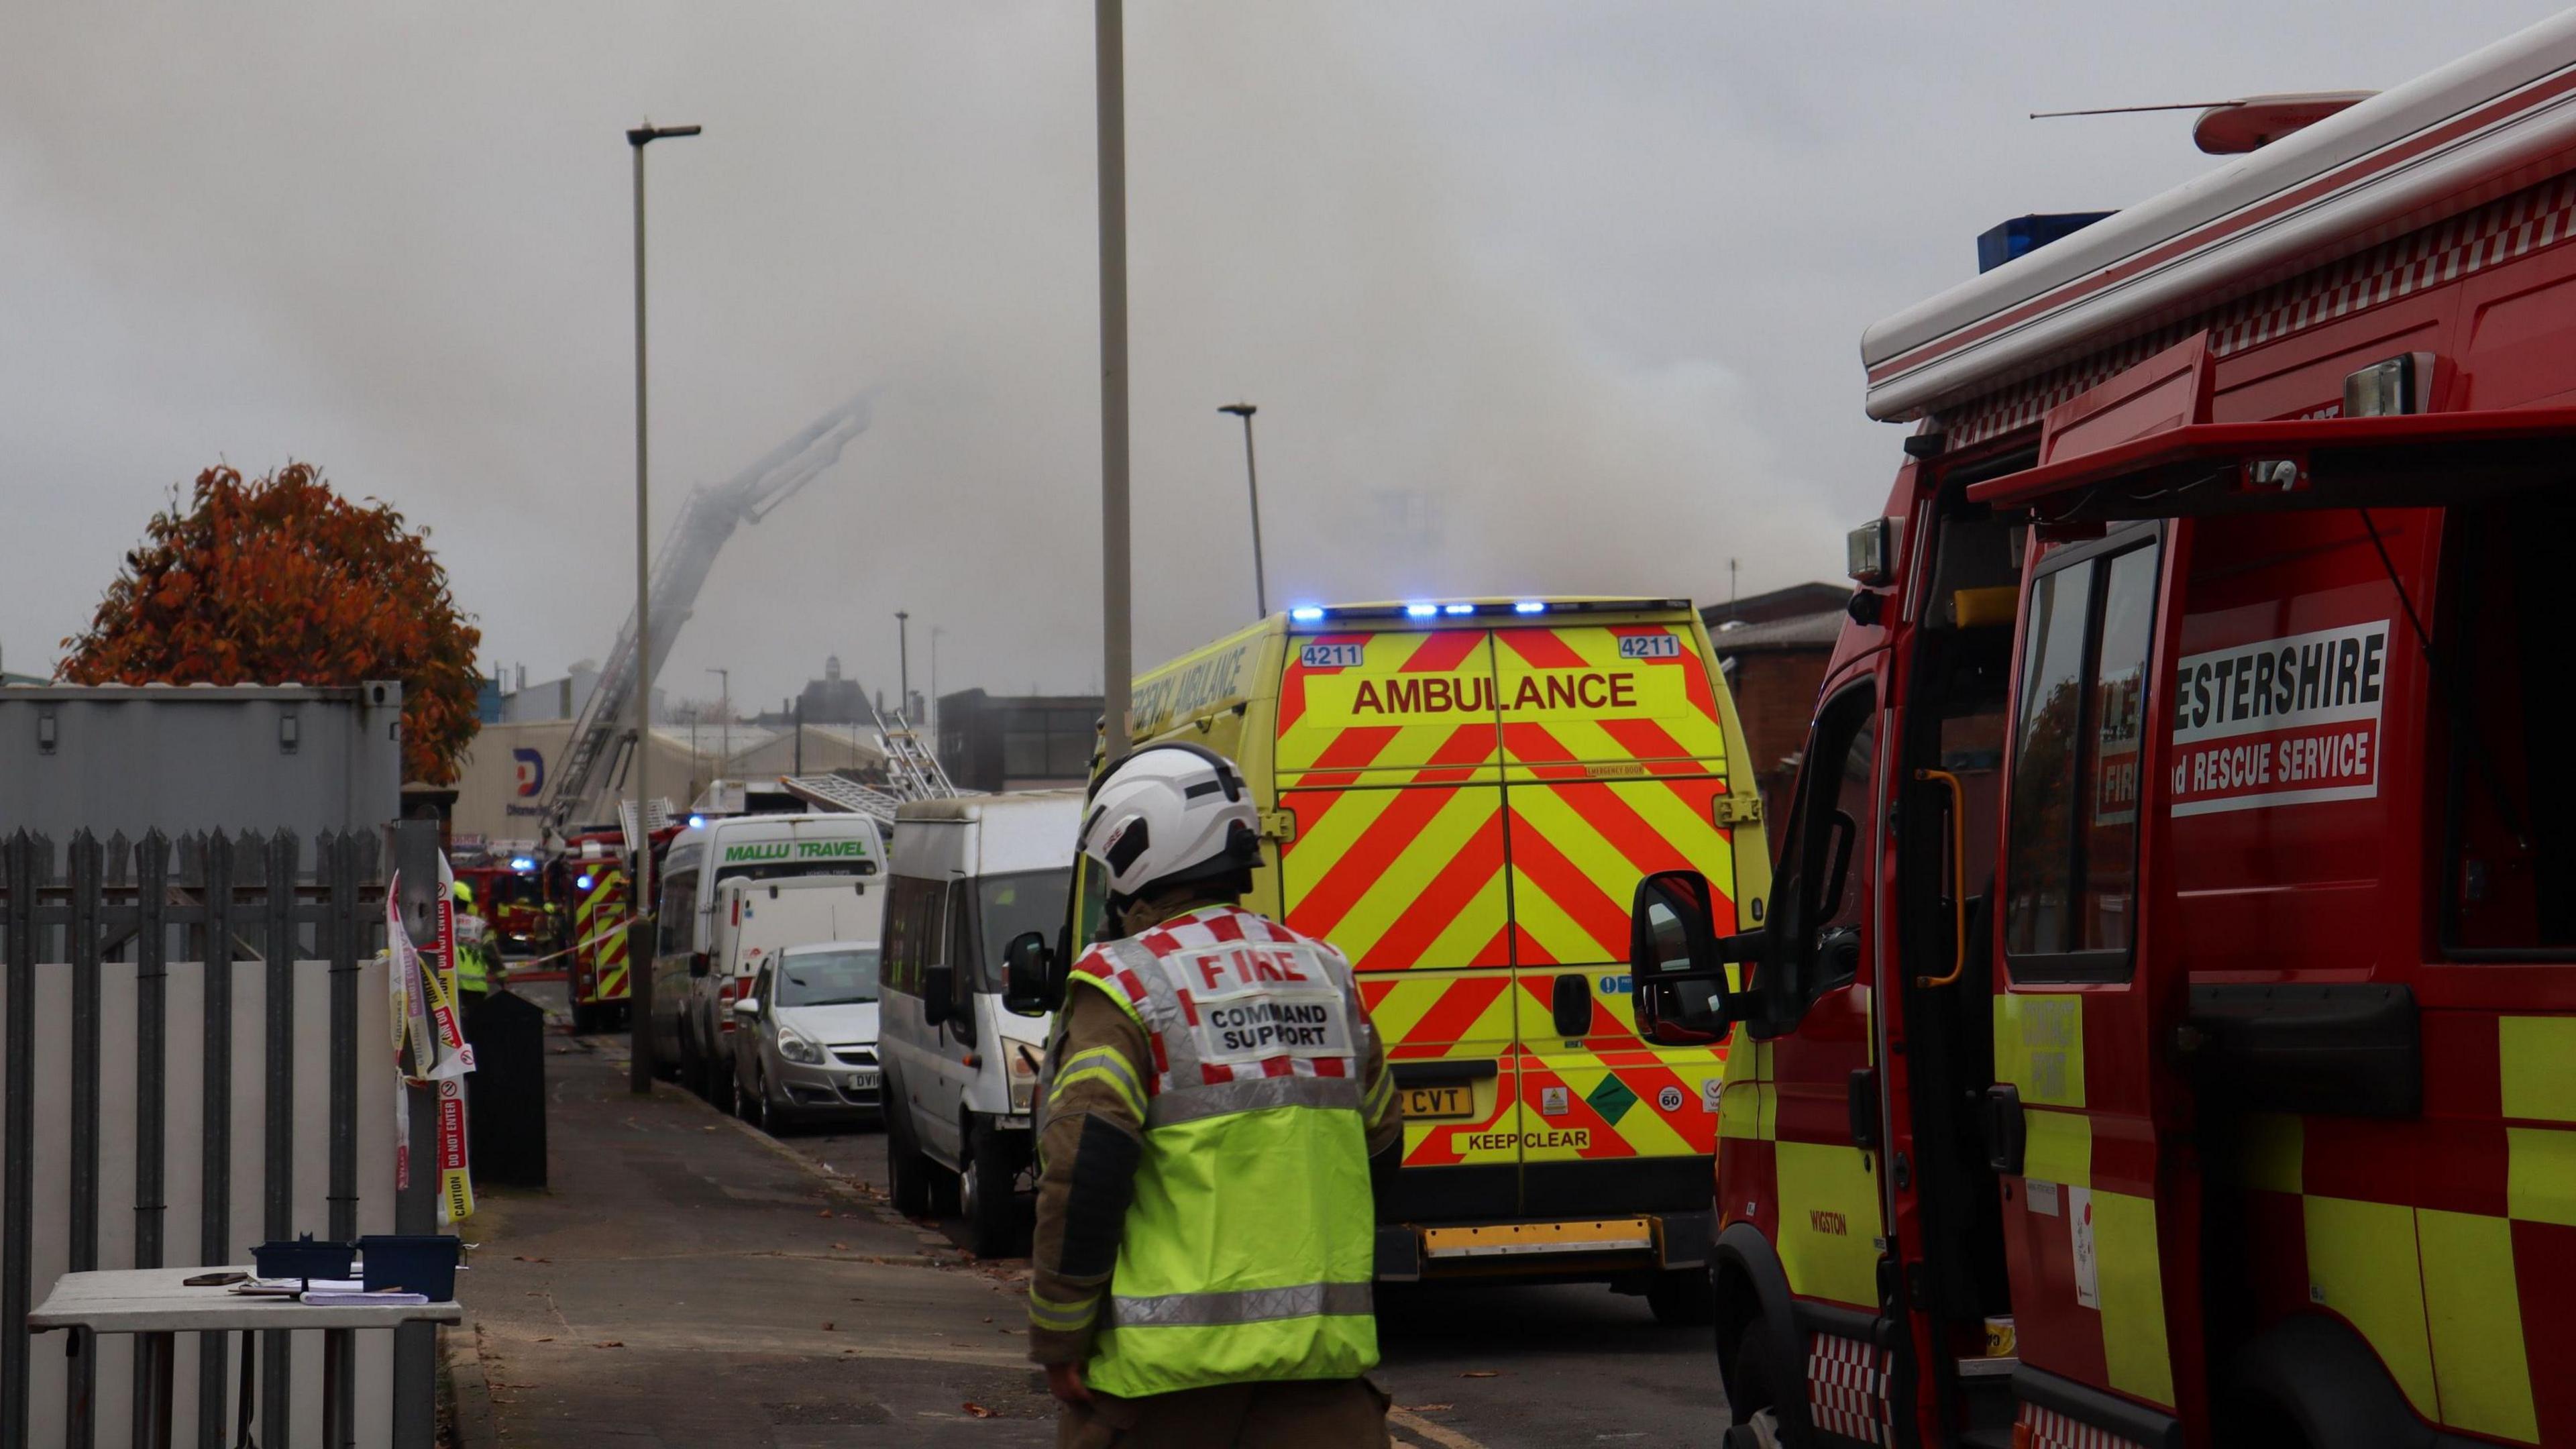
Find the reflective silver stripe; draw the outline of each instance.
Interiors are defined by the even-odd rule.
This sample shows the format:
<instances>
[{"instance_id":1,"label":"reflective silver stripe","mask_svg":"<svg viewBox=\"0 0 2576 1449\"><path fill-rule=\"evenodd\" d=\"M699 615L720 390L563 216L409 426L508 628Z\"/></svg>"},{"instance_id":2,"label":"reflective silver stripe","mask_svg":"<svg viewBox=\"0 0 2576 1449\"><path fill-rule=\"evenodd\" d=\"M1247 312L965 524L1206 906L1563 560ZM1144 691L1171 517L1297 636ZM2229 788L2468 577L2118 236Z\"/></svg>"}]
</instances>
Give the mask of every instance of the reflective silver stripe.
<instances>
[{"instance_id":1,"label":"reflective silver stripe","mask_svg":"<svg viewBox=\"0 0 2576 1449\"><path fill-rule=\"evenodd\" d=\"M1163 1071L1167 1074L1166 1089L1172 1082L1197 1082L1203 1075L1191 1033L1187 1029L1178 994L1160 959L1131 936L1106 943L1107 949L1144 985L1148 998L1140 1015L1150 1036L1161 1041L1164 1049Z\"/></svg>"},{"instance_id":2,"label":"reflective silver stripe","mask_svg":"<svg viewBox=\"0 0 2576 1449\"><path fill-rule=\"evenodd\" d=\"M1175 1085L1152 1100L1145 1120L1148 1130L1223 1115L1284 1107L1337 1108L1358 1111L1363 1106L1357 1086L1351 1079L1292 1075L1260 1078L1186 1088Z\"/></svg>"},{"instance_id":3,"label":"reflective silver stripe","mask_svg":"<svg viewBox=\"0 0 2576 1449\"><path fill-rule=\"evenodd\" d=\"M1374 1311L1371 1285L1366 1281L1316 1283L1266 1289L1141 1297L1114 1296L1108 1300L1106 1322L1112 1328L1156 1326L1224 1326L1328 1315L1365 1315Z\"/></svg>"}]
</instances>

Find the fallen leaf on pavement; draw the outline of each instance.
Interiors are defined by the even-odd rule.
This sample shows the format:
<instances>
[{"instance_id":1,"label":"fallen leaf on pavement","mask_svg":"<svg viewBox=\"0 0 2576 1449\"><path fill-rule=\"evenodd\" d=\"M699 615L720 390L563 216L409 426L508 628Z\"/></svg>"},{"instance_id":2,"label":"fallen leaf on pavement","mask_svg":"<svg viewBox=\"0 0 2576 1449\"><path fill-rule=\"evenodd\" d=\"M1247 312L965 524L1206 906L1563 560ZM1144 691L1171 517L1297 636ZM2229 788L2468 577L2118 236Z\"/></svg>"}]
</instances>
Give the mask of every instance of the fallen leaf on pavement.
<instances>
[{"instance_id":1,"label":"fallen leaf on pavement","mask_svg":"<svg viewBox=\"0 0 2576 1449\"><path fill-rule=\"evenodd\" d=\"M835 1321L827 1321L822 1324L822 1330L828 1332L836 1331Z\"/></svg>"},{"instance_id":2,"label":"fallen leaf on pavement","mask_svg":"<svg viewBox=\"0 0 2576 1449\"><path fill-rule=\"evenodd\" d=\"M1398 1405L1397 1407L1406 1412L1439 1412L1451 1410L1455 1405L1449 1403L1427 1403L1414 1405Z\"/></svg>"},{"instance_id":3,"label":"fallen leaf on pavement","mask_svg":"<svg viewBox=\"0 0 2576 1449\"><path fill-rule=\"evenodd\" d=\"M835 1242L829 1245L834 1251L847 1251L847 1244L842 1242Z\"/></svg>"},{"instance_id":4,"label":"fallen leaf on pavement","mask_svg":"<svg viewBox=\"0 0 2576 1449\"><path fill-rule=\"evenodd\" d=\"M595 1341L592 1346L601 1349L617 1349L626 1347L621 1340Z\"/></svg>"},{"instance_id":5,"label":"fallen leaf on pavement","mask_svg":"<svg viewBox=\"0 0 2576 1449\"><path fill-rule=\"evenodd\" d=\"M523 1262L541 1264L547 1264L551 1262L551 1258L523 1255L515 1255L513 1260Z\"/></svg>"},{"instance_id":6,"label":"fallen leaf on pavement","mask_svg":"<svg viewBox=\"0 0 2576 1449\"><path fill-rule=\"evenodd\" d=\"M970 1416L979 1419L991 1418L996 1416L997 1411L969 1400L961 1405L962 1409Z\"/></svg>"},{"instance_id":7,"label":"fallen leaf on pavement","mask_svg":"<svg viewBox=\"0 0 2576 1449\"><path fill-rule=\"evenodd\" d=\"M550 1342L554 1341L553 1336L545 1336L534 1339L533 1342Z\"/></svg>"},{"instance_id":8,"label":"fallen leaf on pavement","mask_svg":"<svg viewBox=\"0 0 2576 1449\"><path fill-rule=\"evenodd\" d=\"M1480 1379L1499 1377L1500 1371L1484 1370L1462 1371L1460 1377Z\"/></svg>"}]
</instances>

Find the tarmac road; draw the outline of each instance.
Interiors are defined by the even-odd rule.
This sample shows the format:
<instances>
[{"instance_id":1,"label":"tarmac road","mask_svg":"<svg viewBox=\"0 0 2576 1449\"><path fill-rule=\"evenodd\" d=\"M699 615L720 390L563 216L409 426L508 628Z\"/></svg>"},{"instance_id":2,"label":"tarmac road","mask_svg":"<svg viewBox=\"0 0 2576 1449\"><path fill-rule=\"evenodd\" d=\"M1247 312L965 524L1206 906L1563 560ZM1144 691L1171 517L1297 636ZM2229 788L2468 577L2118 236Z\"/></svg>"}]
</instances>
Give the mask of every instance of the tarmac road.
<instances>
[{"instance_id":1,"label":"tarmac road","mask_svg":"<svg viewBox=\"0 0 2576 1449\"><path fill-rule=\"evenodd\" d=\"M1397 1402L1393 1436L1411 1449L1539 1449L1597 1443L1650 1449L1716 1444L1727 1419L1705 1330L1657 1326L1640 1300L1577 1283L1572 1287L1396 1287L1377 1303L1384 1360L1375 1378ZM944 1268L936 1274L863 1266L859 1273L903 1276L902 1293L861 1284L848 1294L905 1307L874 1331L867 1354L898 1362L927 1342L939 1364L913 1364L895 1382L928 1374L920 1409L893 1413L916 1444L1024 1444L1046 1406L1025 1377L1006 1371L1020 1349L1006 1323L1018 1323L1024 1258L978 1263L964 1252L959 1222L908 1222L886 1208L886 1136L872 1121L790 1131L774 1148L873 1212L867 1256L885 1256L896 1239ZM740 1248L762 1248L759 1261L724 1268L758 1282L761 1302L792 1288L772 1280L776 1252L795 1262L800 1250L746 1243L758 1231L814 1236L801 1211L779 1222L750 1222L750 1209L793 1192L778 1184L722 1183L692 1200L702 1230ZM708 1149L751 1132L737 1123L711 1135L715 1112L670 1087L653 1098L708 1114L695 1142L678 1133L671 1147ZM623 1069L623 1034L570 1042L586 1070ZM958 1404L959 1373L979 1383L982 1399L1008 1416L983 1423L944 1415ZM766 1343L751 1325L765 1309L715 1312L746 1349ZM519 989L553 1011L562 1011L562 986L535 981ZM861 1250L845 1211L821 1235ZM830 1442L778 1428L776 1445ZM656 1168L674 1183L709 1176L686 1168ZM532 1325L519 1325L518 1346L526 1354ZM568 1149L556 1136L556 1161Z\"/></svg>"}]
</instances>

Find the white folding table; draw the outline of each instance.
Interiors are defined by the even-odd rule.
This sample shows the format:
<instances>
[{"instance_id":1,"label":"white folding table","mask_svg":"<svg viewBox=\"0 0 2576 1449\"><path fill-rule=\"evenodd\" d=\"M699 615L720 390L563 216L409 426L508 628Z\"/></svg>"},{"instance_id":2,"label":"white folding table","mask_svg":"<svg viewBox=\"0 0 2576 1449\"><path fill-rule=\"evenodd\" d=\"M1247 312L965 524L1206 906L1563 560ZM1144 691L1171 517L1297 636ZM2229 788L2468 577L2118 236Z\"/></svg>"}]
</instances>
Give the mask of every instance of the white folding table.
<instances>
[{"instance_id":1,"label":"white folding table","mask_svg":"<svg viewBox=\"0 0 2576 1449\"><path fill-rule=\"evenodd\" d=\"M31 1332L69 1329L96 1335L133 1334L148 1390L143 1442L150 1449L169 1449L172 1439L173 1369L177 1334L198 1332L391 1329L408 1322L460 1323L462 1307L454 1301L421 1304L307 1305L290 1298L267 1298L233 1293L224 1287L189 1287L184 1280L212 1273L249 1272L248 1268L181 1267L65 1273L26 1321ZM336 1431L347 1377L337 1336L326 1336L323 1378L325 1435Z\"/></svg>"}]
</instances>

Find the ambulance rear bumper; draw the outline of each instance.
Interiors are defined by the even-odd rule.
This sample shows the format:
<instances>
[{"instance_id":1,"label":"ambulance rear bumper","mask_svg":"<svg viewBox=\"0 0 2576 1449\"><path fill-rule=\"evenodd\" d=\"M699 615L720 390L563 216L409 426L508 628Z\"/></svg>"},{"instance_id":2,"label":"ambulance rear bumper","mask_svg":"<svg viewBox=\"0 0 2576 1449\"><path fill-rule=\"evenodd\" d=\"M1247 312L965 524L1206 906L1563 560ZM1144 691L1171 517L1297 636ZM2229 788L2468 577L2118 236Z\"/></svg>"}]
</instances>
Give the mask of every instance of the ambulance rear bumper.
<instances>
[{"instance_id":1,"label":"ambulance rear bumper","mask_svg":"<svg viewBox=\"0 0 2576 1449\"><path fill-rule=\"evenodd\" d=\"M1639 1215L1473 1223L1381 1225L1376 1237L1377 1279L1404 1282L1504 1276L1581 1280L1616 1277L1641 1271L1690 1268L1705 1265L1715 1224L1711 1211L1694 1211Z\"/></svg>"}]
</instances>

